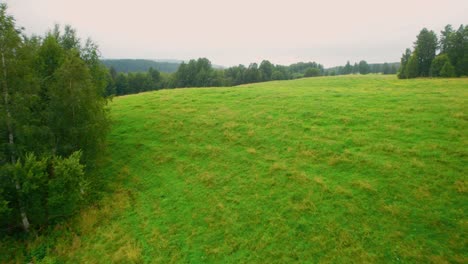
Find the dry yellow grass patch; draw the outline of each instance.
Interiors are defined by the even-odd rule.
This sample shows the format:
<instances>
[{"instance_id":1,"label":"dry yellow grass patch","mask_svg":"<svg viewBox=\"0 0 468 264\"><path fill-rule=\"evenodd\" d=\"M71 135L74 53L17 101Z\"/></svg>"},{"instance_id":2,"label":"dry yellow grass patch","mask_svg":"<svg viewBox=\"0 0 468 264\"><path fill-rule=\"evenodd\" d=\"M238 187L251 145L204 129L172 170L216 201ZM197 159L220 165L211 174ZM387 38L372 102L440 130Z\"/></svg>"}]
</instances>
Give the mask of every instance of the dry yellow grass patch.
<instances>
[{"instance_id":1,"label":"dry yellow grass patch","mask_svg":"<svg viewBox=\"0 0 468 264\"><path fill-rule=\"evenodd\" d=\"M403 238L404 238L405 234L403 232L399 231L394 231L390 233L389 236L390 238L399 240Z\"/></svg>"},{"instance_id":2,"label":"dry yellow grass patch","mask_svg":"<svg viewBox=\"0 0 468 264\"><path fill-rule=\"evenodd\" d=\"M118 178L121 179L128 177L130 174L130 170L128 166L129 165L124 165L126 166L123 166L118 175Z\"/></svg>"},{"instance_id":3,"label":"dry yellow grass patch","mask_svg":"<svg viewBox=\"0 0 468 264\"><path fill-rule=\"evenodd\" d=\"M352 185L360 189L371 192L375 192L376 190L372 185L371 183L365 180L357 180L353 182Z\"/></svg>"},{"instance_id":4,"label":"dry yellow grass patch","mask_svg":"<svg viewBox=\"0 0 468 264\"><path fill-rule=\"evenodd\" d=\"M313 178L313 181L319 185L324 186L325 184L323 178L324 177L317 176Z\"/></svg>"},{"instance_id":5,"label":"dry yellow grass patch","mask_svg":"<svg viewBox=\"0 0 468 264\"><path fill-rule=\"evenodd\" d=\"M228 129L228 130L236 128L240 125L239 124L235 122L231 121L224 123L223 126L224 129Z\"/></svg>"},{"instance_id":6,"label":"dry yellow grass patch","mask_svg":"<svg viewBox=\"0 0 468 264\"><path fill-rule=\"evenodd\" d=\"M293 172L289 177L289 179L303 183L307 183L311 181L305 172Z\"/></svg>"},{"instance_id":7,"label":"dry yellow grass patch","mask_svg":"<svg viewBox=\"0 0 468 264\"><path fill-rule=\"evenodd\" d=\"M133 241L128 241L115 252L112 257L112 262L115 263L141 263L143 262L141 254L141 249L137 243Z\"/></svg>"},{"instance_id":8,"label":"dry yellow grass patch","mask_svg":"<svg viewBox=\"0 0 468 264\"><path fill-rule=\"evenodd\" d=\"M275 162L271 165L270 170L270 172L283 171L287 169L287 167L285 163L281 162Z\"/></svg>"},{"instance_id":9,"label":"dry yellow grass patch","mask_svg":"<svg viewBox=\"0 0 468 264\"><path fill-rule=\"evenodd\" d=\"M392 204L384 204L386 205L382 205L381 209L382 211L390 214L394 216L400 215L401 211L401 208L399 206Z\"/></svg>"},{"instance_id":10,"label":"dry yellow grass patch","mask_svg":"<svg viewBox=\"0 0 468 264\"><path fill-rule=\"evenodd\" d=\"M457 256L453 256L453 261L456 263L460 264L464 264L468 263L468 257L467 257L460 255L455 255Z\"/></svg>"},{"instance_id":11,"label":"dry yellow grass patch","mask_svg":"<svg viewBox=\"0 0 468 264\"><path fill-rule=\"evenodd\" d=\"M333 166L334 166L340 163L349 162L350 160L346 157L342 155L334 155L328 159L328 165Z\"/></svg>"},{"instance_id":12,"label":"dry yellow grass patch","mask_svg":"<svg viewBox=\"0 0 468 264\"><path fill-rule=\"evenodd\" d=\"M101 213L98 208L92 207L82 211L80 215L78 223L79 229L83 233L88 233L93 230L93 229L95 225L98 221Z\"/></svg>"},{"instance_id":13,"label":"dry yellow grass patch","mask_svg":"<svg viewBox=\"0 0 468 264\"><path fill-rule=\"evenodd\" d=\"M300 153L301 156L310 157L316 157L317 154L316 151L308 149L306 150L302 150Z\"/></svg>"},{"instance_id":14,"label":"dry yellow grass patch","mask_svg":"<svg viewBox=\"0 0 468 264\"><path fill-rule=\"evenodd\" d=\"M81 244L81 239L78 235L74 234L72 241L71 248L71 250L75 250L80 248L82 243Z\"/></svg>"},{"instance_id":15,"label":"dry yellow grass patch","mask_svg":"<svg viewBox=\"0 0 468 264\"><path fill-rule=\"evenodd\" d=\"M247 152L251 154L256 154L257 152L255 148L253 148L249 147L251 148L247 148Z\"/></svg>"},{"instance_id":16,"label":"dry yellow grass patch","mask_svg":"<svg viewBox=\"0 0 468 264\"><path fill-rule=\"evenodd\" d=\"M455 185L455 188L457 192L462 194L466 193L468 189L467 184L465 180L457 180L454 185Z\"/></svg>"},{"instance_id":17,"label":"dry yellow grass patch","mask_svg":"<svg viewBox=\"0 0 468 264\"><path fill-rule=\"evenodd\" d=\"M389 171L392 170L399 168L391 162L387 161L383 164L383 167L384 169Z\"/></svg>"},{"instance_id":18,"label":"dry yellow grass patch","mask_svg":"<svg viewBox=\"0 0 468 264\"><path fill-rule=\"evenodd\" d=\"M150 236L149 242L154 245L154 248L159 250L162 251L166 250L169 246L169 240L165 238L165 236L157 229L153 229L151 233L151 238Z\"/></svg>"},{"instance_id":19,"label":"dry yellow grass patch","mask_svg":"<svg viewBox=\"0 0 468 264\"><path fill-rule=\"evenodd\" d=\"M347 211L347 213L351 214L355 214L360 212L361 210L359 206L359 205L352 201L348 202L346 202L342 204L346 207Z\"/></svg>"},{"instance_id":20,"label":"dry yellow grass patch","mask_svg":"<svg viewBox=\"0 0 468 264\"><path fill-rule=\"evenodd\" d=\"M180 111L186 113L193 113L199 111L195 108L181 108Z\"/></svg>"},{"instance_id":21,"label":"dry yellow grass patch","mask_svg":"<svg viewBox=\"0 0 468 264\"><path fill-rule=\"evenodd\" d=\"M158 165L162 164L167 163L174 160L175 159L171 156L166 155L162 154L159 154L158 156L154 158L155 164Z\"/></svg>"},{"instance_id":22,"label":"dry yellow grass patch","mask_svg":"<svg viewBox=\"0 0 468 264\"><path fill-rule=\"evenodd\" d=\"M343 124L347 124L351 122L352 119L349 117L341 117L340 120Z\"/></svg>"},{"instance_id":23,"label":"dry yellow grass patch","mask_svg":"<svg viewBox=\"0 0 468 264\"><path fill-rule=\"evenodd\" d=\"M431 197L431 193L428 187L426 186L419 186L414 192L414 196L418 199L425 199Z\"/></svg>"},{"instance_id":24,"label":"dry yellow grass patch","mask_svg":"<svg viewBox=\"0 0 468 264\"><path fill-rule=\"evenodd\" d=\"M338 186L335 188L335 192L339 194L343 195L347 197L352 197L352 192L349 190L341 186Z\"/></svg>"},{"instance_id":25,"label":"dry yellow grass patch","mask_svg":"<svg viewBox=\"0 0 468 264\"><path fill-rule=\"evenodd\" d=\"M212 155L219 155L217 154L221 153L222 149L221 148L216 146L208 145L206 148L208 152Z\"/></svg>"},{"instance_id":26,"label":"dry yellow grass patch","mask_svg":"<svg viewBox=\"0 0 468 264\"><path fill-rule=\"evenodd\" d=\"M306 198L300 201L293 204L292 207L294 210L304 212L310 211L314 211L316 210L316 206L310 199Z\"/></svg>"},{"instance_id":27,"label":"dry yellow grass patch","mask_svg":"<svg viewBox=\"0 0 468 264\"><path fill-rule=\"evenodd\" d=\"M313 179L314 183L321 187L323 192L329 192L329 189L323 178L324 177L319 176L315 176Z\"/></svg>"},{"instance_id":28,"label":"dry yellow grass patch","mask_svg":"<svg viewBox=\"0 0 468 264\"><path fill-rule=\"evenodd\" d=\"M465 114L462 112L458 112L456 113L455 113L451 116L455 117L453 118L462 119L462 120L467 118L465 118Z\"/></svg>"},{"instance_id":29,"label":"dry yellow grass patch","mask_svg":"<svg viewBox=\"0 0 468 264\"><path fill-rule=\"evenodd\" d=\"M412 159L411 159L410 163L413 167L418 168L423 168L425 167L425 163L418 159L414 158Z\"/></svg>"},{"instance_id":30,"label":"dry yellow grass patch","mask_svg":"<svg viewBox=\"0 0 468 264\"><path fill-rule=\"evenodd\" d=\"M225 130L223 134L227 141L231 142L233 141L237 141L240 137L241 136L237 133L231 132L233 131Z\"/></svg>"},{"instance_id":31,"label":"dry yellow grass patch","mask_svg":"<svg viewBox=\"0 0 468 264\"><path fill-rule=\"evenodd\" d=\"M198 175L198 177L199 181L203 183L205 186L209 187L213 187L215 183L215 177L216 177L213 173L207 172L203 172Z\"/></svg>"},{"instance_id":32,"label":"dry yellow grass patch","mask_svg":"<svg viewBox=\"0 0 468 264\"><path fill-rule=\"evenodd\" d=\"M437 264L448 264L450 263L445 257L436 255L433 255L429 257L430 263Z\"/></svg>"},{"instance_id":33,"label":"dry yellow grass patch","mask_svg":"<svg viewBox=\"0 0 468 264\"><path fill-rule=\"evenodd\" d=\"M277 161L279 159L277 155L273 153L275 152L271 150L270 150L264 155L263 159L267 161Z\"/></svg>"},{"instance_id":34,"label":"dry yellow grass patch","mask_svg":"<svg viewBox=\"0 0 468 264\"><path fill-rule=\"evenodd\" d=\"M128 190L122 189L120 189L114 194L111 201L108 202L112 202L112 207L119 210L119 211L130 207L131 205L130 193L131 194Z\"/></svg>"}]
</instances>

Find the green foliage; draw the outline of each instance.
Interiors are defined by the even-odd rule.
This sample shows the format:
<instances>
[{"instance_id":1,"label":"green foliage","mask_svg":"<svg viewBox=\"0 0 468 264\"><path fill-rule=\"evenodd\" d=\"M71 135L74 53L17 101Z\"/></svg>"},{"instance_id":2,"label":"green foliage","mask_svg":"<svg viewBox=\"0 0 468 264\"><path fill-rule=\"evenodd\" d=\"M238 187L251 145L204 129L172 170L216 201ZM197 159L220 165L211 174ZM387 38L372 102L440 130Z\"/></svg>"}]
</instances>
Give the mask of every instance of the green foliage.
<instances>
[{"instance_id":1,"label":"green foliage","mask_svg":"<svg viewBox=\"0 0 468 264\"><path fill-rule=\"evenodd\" d=\"M288 74L287 70L275 69L272 74L272 80L287 80L288 78L289 72Z\"/></svg>"},{"instance_id":2,"label":"green foliage","mask_svg":"<svg viewBox=\"0 0 468 264\"><path fill-rule=\"evenodd\" d=\"M247 83L253 83L260 82L261 80L261 75L259 70L258 69L258 64L256 63L251 63L244 73L244 82Z\"/></svg>"},{"instance_id":3,"label":"green foliage","mask_svg":"<svg viewBox=\"0 0 468 264\"><path fill-rule=\"evenodd\" d=\"M359 72L359 67L358 63L354 63L352 73L354 74L358 74Z\"/></svg>"},{"instance_id":4,"label":"green foliage","mask_svg":"<svg viewBox=\"0 0 468 264\"><path fill-rule=\"evenodd\" d=\"M435 33L425 28L421 31L417 37L414 48L417 55L418 74L411 73L411 77L406 75L408 71L406 68L410 58L409 55L408 49L401 59L402 65L400 69L399 78L408 78L432 76L437 77L442 77L441 71L445 64L447 65L443 75L452 77L452 66L456 77L458 76L468 75L468 27L461 25L457 31L454 30L451 25L447 25L441 32L439 43ZM436 51L440 46L440 53L436 55ZM413 62L413 66L417 63Z\"/></svg>"},{"instance_id":5,"label":"green foliage","mask_svg":"<svg viewBox=\"0 0 468 264\"><path fill-rule=\"evenodd\" d=\"M272 80L272 76L274 68L274 65L270 62L267 60L263 60L260 65L259 68L259 69L261 76L261 80L264 81L268 81Z\"/></svg>"},{"instance_id":6,"label":"green foliage","mask_svg":"<svg viewBox=\"0 0 468 264\"><path fill-rule=\"evenodd\" d=\"M60 30L60 26L56 23L53 33L54 37L58 40L64 50L69 51L73 49L81 50L81 45L80 40L77 36L76 34L76 30L71 27L69 24L64 27L63 34Z\"/></svg>"},{"instance_id":7,"label":"green foliage","mask_svg":"<svg viewBox=\"0 0 468 264\"><path fill-rule=\"evenodd\" d=\"M14 185L13 179L13 175L15 171L15 166L10 163L3 163L3 161L0 167L0 213L0 238L4 230L3 228L7 227L16 221L17 219L18 212L17 199L14 198L18 195Z\"/></svg>"},{"instance_id":8,"label":"green foliage","mask_svg":"<svg viewBox=\"0 0 468 264\"><path fill-rule=\"evenodd\" d=\"M450 62L451 61L446 61L440 71L440 76L443 77L455 77L456 75L455 69Z\"/></svg>"},{"instance_id":9,"label":"green foliage","mask_svg":"<svg viewBox=\"0 0 468 264\"><path fill-rule=\"evenodd\" d=\"M190 60L188 64L182 63L179 68L175 75L176 87L194 87L213 86L216 82L215 78L216 74L214 70L211 65L211 63L208 59L204 58L200 58L196 60Z\"/></svg>"},{"instance_id":10,"label":"green foliage","mask_svg":"<svg viewBox=\"0 0 468 264\"><path fill-rule=\"evenodd\" d=\"M115 80L116 92L117 95L122 95L131 93L129 86L128 79L126 75L122 73L119 73L116 78Z\"/></svg>"},{"instance_id":11,"label":"green foliage","mask_svg":"<svg viewBox=\"0 0 468 264\"><path fill-rule=\"evenodd\" d=\"M49 93L50 101L47 108L48 116L48 124L54 136L54 149L58 155L67 155L80 149L84 150L86 160L94 158L100 148L104 143L105 135L109 125L107 118L105 106L106 102L101 93L93 83L93 79L88 68L85 63L76 52L71 52L67 56L61 66L57 70L54 75L55 82L49 89Z\"/></svg>"},{"instance_id":12,"label":"green foliage","mask_svg":"<svg viewBox=\"0 0 468 264\"><path fill-rule=\"evenodd\" d=\"M8 205L9 203L7 199L2 195L4 195L3 192L4 192L3 189L0 189L0 218L5 219L5 216L9 214L11 210ZM3 221L0 221L0 225L2 222Z\"/></svg>"},{"instance_id":13,"label":"green foliage","mask_svg":"<svg viewBox=\"0 0 468 264\"><path fill-rule=\"evenodd\" d=\"M316 77L321 75L319 74L321 74L319 69L317 68L311 68L307 69L304 75L304 77Z\"/></svg>"},{"instance_id":14,"label":"green foliage","mask_svg":"<svg viewBox=\"0 0 468 264\"><path fill-rule=\"evenodd\" d=\"M430 72L430 76L437 77L442 77L441 74L441 70L443 67L447 62L450 63L450 61L447 55L447 54L443 53L445 54L440 54L437 56L435 58L432 62Z\"/></svg>"},{"instance_id":15,"label":"green foliage","mask_svg":"<svg viewBox=\"0 0 468 264\"><path fill-rule=\"evenodd\" d=\"M449 24L442 33L441 45L442 47L441 52L447 54L450 60L450 62L455 68L456 74L457 76L468 75L468 63L467 59L468 49L468 26L461 25L455 32Z\"/></svg>"},{"instance_id":16,"label":"green foliage","mask_svg":"<svg viewBox=\"0 0 468 264\"><path fill-rule=\"evenodd\" d=\"M363 60L359 62L359 73L362 74L366 74L370 73L370 68L367 62Z\"/></svg>"},{"instance_id":17,"label":"green foliage","mask_svg":"<svg viewBox=\"0 0 468 264\"><path fill-rule=\"evenodd\" d=\"M445 26L444 30L441 31L441 34L439 40L439 45L441 52L442 53L446 53L452 49L453 47L453 39L455 32L451 24Z\"/></svg>"},{"instance_id":18,"label":"green foliage","mask_svg":"<svg viewBox=\"0 0 468 264\"><path fill-rule=\"evenodd\" d=\"M319 64L315 62L300 62L298 63L292 64L288 67L292 75L298 74L302 77L306 71L310 68L318 68L322 74L324 70L323 65Z\"/></svg>"},{"instance_id":19,"label":"green foliage","mask_svg":"<svg viewBox=\"0 0 468 264\"><path fill-rule=\"evenodd\" d=\"M80 151L72 153L68 158L55 157L52 161L52 172L46 185L48 192L47 198L49 218L63 217L71 215L80 205L80 203L83 199L83 195L87 192L86 187L87 183L84 174L84 166L80 164L81 152Z\"/></svg>"},{"instance_id":20,"label":"green foliage","mask_svg":"<svg viewBox=\"0 0 468 264\"><path fill-rule=\"evenodd\" d=\"M347 61L347 62L343 69L343 74L351 74L353 71L353 65L352 67L349 61Z\"/></svg>"},{"instance_id":21,"label":"green foliage","mask_svg":"<svg viewBox=\"0 0 468 264\"><path fill-rule=\"evenodd\" d=\"M436 57L437 43L437 37L433 30L430 31L425 28L424 27L416 38L415 47L414 45L415 54L417 54L417 58L419 67L419 72L417 76L420 76L424 77L429 76L429 72L431 67L432 60Z\"/></svg>"},{"instance_id":22,"label":"green foliage","mask_svg":"<svg viewBox=\"0 0 468 264\"><path fill-rule=\"evenodd\" d=\"M70 215L81 205L83 195L86 191L86 183L84 175L84 166L80 164L81 152L76 152L71 154L68 158L54 157L37 157L32 153L28 153L23 159L19 160L7 174L11 175L6 182L13 186L14 181L22 185L18 192L11 186L9 192L5 194L10 197L14 197L17 199L10 199L10 203L14 204L16 200L21 200L29 220L30 224L34 226L42 226L55 221L58 217L62 218ZM18 207L7 207L4 213L10 211L14 216L20 213ZM8 171L8 168L2 168L2 171Z\"/></svg>"},{"instance_id":23,"label":"green foliage","mask_svg":"<svg viewBox=\"0 0 468 264\"><path fill-rule=\"evenodd\" d=\"M12 49L16 47L20 44L21 40L19 33L20 33L20 29L16 28L15 22L14 18L6 13L6 9L7 7L5 3L0 3L0 43L0 50L4 57L13 55Z\"/></svg>"},{"instance_id":24,"label":"green foliage","mask_svg":"<svg viewBox=\"0 0 468 264\"><path fill-rule=\"evenodd\" d=\"M100 63L98 47L90 39L83 46L72 27L66 26L62 34L59 25L43 37L20 37L21 30L16 29L13 17L6 15L6 5L0 3L0 87L2 92L0 106L0 178L2 185L0 185L0 228L18 226L20 222L27 231L30 224L35 227L46 226L59 213L63 216L71 214L79 205L76 189L80 186L84 186L84 167L80 163L81 152L88 170L93 168L104 145L106 136L110 123L104 97L108 81L112 78L105 67ZM85 188L79 188L83 193Z\"/></svg>"},{"instance_id":25,"label":"green foliage","mask_svg":"<svg viewBox=\"0 0 468 264\"><path fill-rule=\"evenodd\" d=\"M13 173L13 179L10 179L10 182L20 183L21 187L17 194L17 200L22 201L25 211L29 218L30 224L35 225L41 225L47 223L47 213L44 201L47 197L47 188L48 176L47 172L48 162L48 158L44 157L38 159L34 154L30 153L24 157L24 161L20 159L16 164ZM17 207L15 209L17 215L19 212Z\"/></svg>"},{"instance_id":26,"label":"green foliage","mask_svg":"<svg viewBox=\"0 0 468 264\"><path fill-rule=\"evenodd\" d=\"M414 78L418 77L420 72L419 67L418 52L416 51L414 52L413 52L407 63L405 67L405 71L404 76L406 76L406 78Z\"/></svg>"},{"instance_id":27,"label":"green foliage","mask_svg":"<svg viewBox=\"0 0 468 264\"><path fill-rule=\"evenodd\" d=\"M91 80L93 84L93 90L102 98L105 94L105 87L106 89L108 79L107 74L109 74L107 69L100 61L100 55L98 45L91 40L92 39L87 39L84 47L80 49L77 46L76 50L77 50L81 60L83 60L91 75Z\"/></svg>"},{"instance_id":28,"label":"green foliage","mask_svg":"<svg viewBox=\"0 0 468 264\"><path fill-rule=\"evenodd\" d=\"M424 28L421 31L417 37L415 44L414 50L417 55L417 60L419 69L418 76L426 77L429 76L430 69L432 61L435 58L438 45L437 37L435 33Z\"/></svg>"},{"instance_id":29,"label":"green foliage","mask_svg":"<svg viewBox=\"0 0 468 264\"><path fill-rule=\"evenodd\" d=\"M150 77L151 85L154 86L150 88L152 89L157 89L159 84L161 80L161 75L159 71L151 67L148 71L149 79Z\"/></svg>"},{"instance_id":30,"label":"green foliage","mask_svg":"<svg viewBox=\"0 0 468 264\"><path fill-rule=\"evenodd\" d=\"M60 66L65 56L65 51L58 42L57 38L50 34L48 34L42 41L37 53L35 60L35 68L40 76L43 76L42 83L42 88L45 94L48 86L53 80L53 74Z\"/></svg>"},{"instance_id":31,"label":"green foliage","mask_svg":"<svg viewBox=\"0 0 468 264\"><path fill-rule=\"evenodd\" d=\"M147 74L139 72L137 73L130 73L127 75L128 81L128 85L129 91L128 89L127 93L137 93L145 91L148 89L148 84L147 80L148 78Z\"/></svg>"},{"instance_id":32,"label":"green foliage","mask_svg":"<svg viewBox=\"0 0 468 264\"><path fill-rule=\"evenodd\" d=\"M116 85L117 72L111 68L108 73L107 71L106 74L106 80L107 84L105 90L105 97L109 97L117 94Z\"/></svg>"}]
</instances>

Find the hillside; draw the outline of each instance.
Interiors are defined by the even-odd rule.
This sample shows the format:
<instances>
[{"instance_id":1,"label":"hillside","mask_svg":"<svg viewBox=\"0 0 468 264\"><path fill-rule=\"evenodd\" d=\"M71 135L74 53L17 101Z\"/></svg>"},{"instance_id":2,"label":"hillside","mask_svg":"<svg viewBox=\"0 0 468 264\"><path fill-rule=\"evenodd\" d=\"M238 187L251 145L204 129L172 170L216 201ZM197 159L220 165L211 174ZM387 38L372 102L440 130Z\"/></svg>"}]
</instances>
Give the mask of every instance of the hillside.
<instances>
[{"instance_id":1,"label":"hillside","mask_svg":"<svg viewBox=\"0 0 468 264\"><path fill-rule=\"evenodd\" d=\"M425 79L397 80L395 76L364 76L323 77L264 83L228 88L173 89L114 98L111 108L114 125L108 141L109 160L103 166L102 177L113 181L109 189L114 191L70 221L56 227L48 238L39 237L25 248L11 241L2 241L0 256L21 261L38 255L49 263L93 263L97 260L103 263L287 263L295 262L328 263L466 263L467 241L467 163L468 79Z\"/></svg>"},{"instance_id":2,"label":"hillside","mask_svg":"<svg viewBox=\"0 0 468 264\"><path fill-rule=\"evenodd\" d=\"M126 72L124 73L133 72L147 72L149 69L151 67L158 70L158 71L168 73L172 73L176 72L180 65L184 61L180 60L170 60L172 59L164 60L158 60L136 59L101 59L102 63L108 67L114 67L117 72ZM219 65L211 65L216 69L224 69L224 67Z\"/></svg>"},{"instance_id":3,"label":"hillside","mask_svg":"<svg viewBox=\"0 0 468 264\"><path fill-rule=\"evenodd\" d=\"M172 61L168 62L164 61L159 61L140 59L104 59L100 61L102 61L105 66L110 67L114 67L117 72L147 72L150 67L154 68L161 72L171 73L176 72L178 68L182 61Z\"/></svg>"}]
</instances>

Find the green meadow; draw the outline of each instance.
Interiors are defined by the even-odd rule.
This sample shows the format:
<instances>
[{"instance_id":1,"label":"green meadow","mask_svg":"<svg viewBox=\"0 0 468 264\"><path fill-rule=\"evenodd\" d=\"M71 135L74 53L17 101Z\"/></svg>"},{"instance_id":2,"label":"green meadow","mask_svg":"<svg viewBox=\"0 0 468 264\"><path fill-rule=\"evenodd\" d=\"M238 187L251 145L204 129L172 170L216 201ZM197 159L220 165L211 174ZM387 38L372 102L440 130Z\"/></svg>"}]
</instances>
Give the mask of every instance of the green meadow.
<instances>
[{"instance_id":1,"label":"green meadow","mask_svg":"<svg viewBox=\"0 0 468 264\"><path fill-rule=\"evenodd\" d=\"M254 84L228 88L199 88L164 90L114 98L110 106L113 125L108 141L108 158L101 167L98 176L109 182L109 192L70 220L56 226L45 235L34 238L25 246L6 238L2 241L0 262L79 263L429 263L468 263L468 180L468 78L399 80L394 76L369 75L364 76L322 77Z\"/></svg>"}]
</instances>

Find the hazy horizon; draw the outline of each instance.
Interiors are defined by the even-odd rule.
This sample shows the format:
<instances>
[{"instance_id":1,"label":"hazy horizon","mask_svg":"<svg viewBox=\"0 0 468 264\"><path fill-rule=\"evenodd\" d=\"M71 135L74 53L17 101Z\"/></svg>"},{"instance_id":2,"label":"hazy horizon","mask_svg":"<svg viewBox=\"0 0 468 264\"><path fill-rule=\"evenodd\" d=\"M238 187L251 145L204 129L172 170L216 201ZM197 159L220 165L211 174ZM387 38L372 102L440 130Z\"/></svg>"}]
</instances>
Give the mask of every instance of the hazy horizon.
<instances>
[{"instance_id":1,"label":"hazy horizon","mask_svg":"<svg viewBox=\"0 0 468 264\"><path fill-rule=\"evenodd\" d=\"M260 0L255 2L246 0L231 1L213 0L189 1L104 1L14 0L8 0L9 12L16 18L18 26L24 27L27 34L43 34L57 23L62 25L69 24L76 29L82 39L89 37L98 43L103 59L164 59L185 60L207 57L213 64L225 66L245 65L267 59L273 63L286 65L301 61L315 61L329 67L344 65L346 61L357 62L364 59L369 63L398 62L405 49L412 46L418 32L425 26L438 34L446 24L452 24L456 29L461 24L468 24L468 1L454 0L445 1L443 5L435 1L408 1L396 0L387 2L366 0L352 1L317 1L293 0L285 2Z\"/></svg>"}]
</instances>

